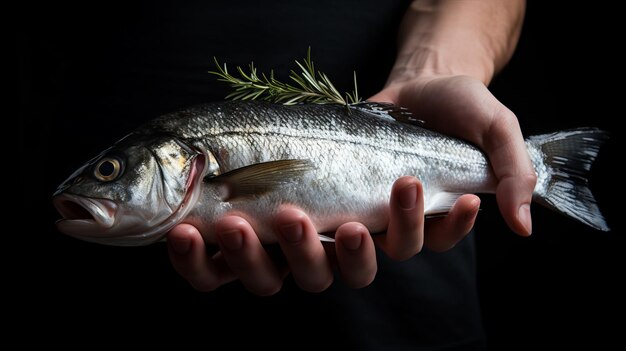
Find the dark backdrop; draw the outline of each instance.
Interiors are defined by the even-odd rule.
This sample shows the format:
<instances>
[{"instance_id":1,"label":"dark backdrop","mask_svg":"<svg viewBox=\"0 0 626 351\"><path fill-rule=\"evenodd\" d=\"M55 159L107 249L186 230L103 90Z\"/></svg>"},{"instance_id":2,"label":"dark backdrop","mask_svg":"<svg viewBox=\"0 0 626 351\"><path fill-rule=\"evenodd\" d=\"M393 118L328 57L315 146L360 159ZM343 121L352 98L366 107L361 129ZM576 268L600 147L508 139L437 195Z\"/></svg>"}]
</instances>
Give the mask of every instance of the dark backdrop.
<instances>
[{"instance_id":1,"label":"dark backdrop","mask_svg":"<svg viewBox=\"0 0 626 351\"><path fill-rule=\"evenodd\" d=\"M534 231L529 239L489 234L503 223L496 213L495 201L490 197L477 226L479 273L484 318L491 340L501 345L518 342L531 345L574 345L617 342L624 329L624 323L614 323L624 314L624 289L622 284L624 273L624 227L619 218L622 177L616 169L623 159L621 152L622 132L616 126L624 114L621 105L623 88L619 82L624 78L623 59L614 7L586 5L581 7L530 0L524 28L517 52L508 66L490 87L495 95L518 115L523 131L527 135L580 126L596 126L611 132L611 139L600 155L591 178L591 186L613 231L607 233L594 231L537 206L533 207Z\"/></svg>"},{"instance_id":2,"label":"dark backdrop","mask_svg":"<svg viewBox=\"0 0 626 351\"><path fill-rule=\"evenodd\" d=\"M126 335L147 324L159 326L159 330L189 324L192 318L211 319L211 311L204 295L191 290L171 269L164 245L135 248L115 248L84 243L59 234L52 225L57 216L50 203L50 193L76 166L137 125L137 121L179 107L148 99L156 93L180 94L177 84L191 86L192 93L177 100L196 104L205 89L216 89L211 77L197 84L193 72L175 72L169 80L153 81L140 69L130 73L127 87L112 86L112 76L141 50L148 50L154 43L132 42L129 33L141 38L142 26L159 25L154 17L139 10L151 7L132 4L120 6L88 5L78 6L60 5L22 9L18 38L20 129L20 220L24 231L6 234L17 240L11 253L15 255L9 268L16 281L10 288L16 294L15 305L19 310L14 324L29 329L58 323L59 316L72 321L68 328ZM479 281L484 319L491 347L561 345L616 342L624 324L612 322L623 315L624 228L619 219L617 200L622 192L620 161L621 131L614 126L623 115L622 106L623 57L617 52L621 45L614 8L547 5L531 0L518 51L491 88L495 95L518 115L523 131L528 135L579 126L596 126L610 131L612 139L601 154L591 179L592 187L614 231L607 233L597 232L537 206L533 207L534 232L531 238L517 238L505 228L492 197L485 196L477 227ZM241 294L220 308L233 310L230 318L218 321L209 334L241 328L248 323L263 322L271 312L264 300L242 294L232 287L226 287L221 294ZM143 106L129 108L128 100L146 100ZM120 50L119 38L130 40L128 51ZM259 305L255 318L243 312ZM70 106L70 113L60 117L54 113ZM312 337L324 338L323 330L312 330ZM254 56L228 60L242 64ZM234 21L229 30L241 29L242 24ZM287 25L275 24L273 30L283 30ZM208 56L205 67L198 67L204 71L212 64ZM316 47L323 53L323 42ZM108 326L107 318L117 322Z\"/></svg>"}]
</instances>

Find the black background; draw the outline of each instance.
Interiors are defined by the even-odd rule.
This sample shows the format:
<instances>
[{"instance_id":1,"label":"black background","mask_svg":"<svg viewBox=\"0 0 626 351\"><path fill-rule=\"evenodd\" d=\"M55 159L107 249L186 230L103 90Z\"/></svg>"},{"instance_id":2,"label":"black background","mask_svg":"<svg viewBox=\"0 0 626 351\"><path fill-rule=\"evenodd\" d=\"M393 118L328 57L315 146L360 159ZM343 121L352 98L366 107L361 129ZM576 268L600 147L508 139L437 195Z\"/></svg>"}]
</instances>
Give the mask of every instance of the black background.
<instances>
[{"instance_id":1,"label":"black background","mask_svg":"<svg viewBox=\"0 0 626 351\"><path fill-rule=\"evenodd\" d=\"M624 323L616 322L624 311L624 289L622 284L624 273L624 225L619 219L619 200L623 192L619 184L622 177L615 167L624 159L618 149L623 138L617 124L623 114L620 107L622 89L619 83L623 78L623 55L617 53L621 44L613 8L600 6L567 6L531 1L528 5L526 21L518 49L510 64L494 82L490 88L498 98L518 115L522 129L526 135L579 126L596 126L611 132L611 139L596 163L591 179L591 186L613 231L606 233L592 230L553 214L539 206L533 206L534 231L531 238L501 237L489 233L503 223L498 216L481 215L477 226L479 269L479 278L484 317L489 336L500 345L519 342L537 346L547 343L558 345L607 344L617 342L624 329ZM491 203L482 207L490 214L496 214L495 200L484 198Z\"/></svg>"},{"instance_id":2,"label":"black background","mask_svg":"<svg viewBox=\"0 0 626 351\"><path fill-rule=\"evenodd\" d=\"M177 107L149 99L156 94L194 92L178 98L179 104L200 102L204 89L215 89L211 77L206 77L207 83L198 83L193 72L174 72L171 78L154 81L141 70L133 72L126 87L112 86L114 72L136 56L129 42L145 52L153 46L128 39L126 47L115 42L129 33L142 33L142 26L157 25L142 9L150 7L134 5L107 6L93 5L24 8L18 35L20 130L20 222L25 230L9 234L17 239L9 268L16 280L10 289L16 293L15 305L21 312L16 315L15 324L29 329L56 324L60 316L72 322L66 328L94 333L134 334L135 329L153 323L166 333L168 327L188 325L194 317L212 321L205 295L194 291L171 269L164 244L137 248L111 248L81 242L59 234L52 225L57 216L50 203L50 193L74 168L137 125L138 121ZM592 187L613 231L606 233L594 231L542 208L533 207L534 231L530 238L518 238L505 228L493 198L485 195L477 226L479 280L484 319L491 348L503 348L515 345L528 346L598 344L617 342L625 326L618 321L623 314L624 229L618 214L623 175L615 166L621 164L621 131L615 127L623 115L623 56L617 52L623 45L615 8L589 5L582 7L550 5L531 0L517 54L490 87L496 96L517 114L526 136L578 126L596 126L611 132L611 140L601 154L591 179ZM216 321L212 331L237 330L247 323L264 321L270 311L261 308L252 322L244 311L266 301L245 295L233 287L225 287L223 294L242 294L241 299L229 299L233 313L229 319ZM126 100L147 101L143 106L130 108ZM255 55L249 50L248 56L232 60L242 65ZM323 328L311 331L312 337L324 338ZM245 25L233 20L232 27L223 30L239 30ZM60 119L54 112L68 109L72 112ZM212 64L208 56L204 67L193 67L204 71ZM115 319L115 325L107 325L106 319ZM81 61L80 67L67 66ZM280 23L272 30L282 30ZM358 72L372 70L359 67Z\"/></svg>"}]
</instances>

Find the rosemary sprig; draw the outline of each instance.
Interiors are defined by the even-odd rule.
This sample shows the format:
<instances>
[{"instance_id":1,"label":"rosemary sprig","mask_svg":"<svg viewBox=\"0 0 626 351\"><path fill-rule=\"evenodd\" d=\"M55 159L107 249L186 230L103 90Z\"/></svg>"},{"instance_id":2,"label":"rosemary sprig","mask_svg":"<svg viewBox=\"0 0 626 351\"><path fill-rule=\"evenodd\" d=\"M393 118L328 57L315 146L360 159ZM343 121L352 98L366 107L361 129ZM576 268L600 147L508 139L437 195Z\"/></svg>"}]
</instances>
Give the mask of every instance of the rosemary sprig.
<instances>
[{"instance_id":1,"label":"rosemary sprig","mask_svg":"<svg viewBox=\"0 0 626 351\"><path fill-rule=\"evenodd\" d=\"M261 100L292 105L299 103L313 103L322 104L333 103L345 105L361 102L357 89L356 72L354 76L354 90L342 96L325 73L315 71L315 67L312 61L309 48L307 52L307 56L302 63L296 60L296 64L301 71L300 74L292 70L289 77L296 85L281 82L275 78L273 69L268 77L264 73L258 74L256 68L252 62L249 66L249 74L240 67L236 67L240 77L236 77L229 73L226 64L220 65L218 60L214 58L217 70L208 72L218 76L218 80L228 83L234 90L225 99L242 100Z\"/></svg>"}]
</instances>

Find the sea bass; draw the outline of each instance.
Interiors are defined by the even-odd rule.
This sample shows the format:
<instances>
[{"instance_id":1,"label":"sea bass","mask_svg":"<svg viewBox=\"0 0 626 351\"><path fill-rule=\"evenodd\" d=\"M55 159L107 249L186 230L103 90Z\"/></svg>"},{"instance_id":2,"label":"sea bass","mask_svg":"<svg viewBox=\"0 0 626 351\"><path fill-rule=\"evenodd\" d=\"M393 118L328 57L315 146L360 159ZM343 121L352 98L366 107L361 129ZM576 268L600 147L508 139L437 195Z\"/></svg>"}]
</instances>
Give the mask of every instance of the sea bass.
<instances>
[{"instance_id":1,"label":"sea bass","mask_svg":"<svg viewBox=\"0 0 626 351\"><path fill-rule=\"evenodd\" d=\"M360 221L372 232L386 231L389 218L388 200L393 182L403 175L413 175L423 183L425 215L445 214L462 193L495 193L496 182L486 155L470 143L425 129L405 110L388 104L362 103L347 106L306 104L291 106L258 102L219 102L192 107L162 116L143 125L85 164L60 185L52 200L63 218L56 223L60 231L83 240L105 244L127 246L145 245L160 240L176 224L189 223L197 227L207 242L216 242L212 224L227 213L237 214L247 219L264 242L275 242L269 221L283 204L292 204L304 210L310 217L319 233L330 233L347 221ZM597 129L584 128L531 137L525 141L538 178L534 193L534 200L594 228L607 231L608 227L587 185L586 176L607 134Z\"/></svg>"}]
</instances>

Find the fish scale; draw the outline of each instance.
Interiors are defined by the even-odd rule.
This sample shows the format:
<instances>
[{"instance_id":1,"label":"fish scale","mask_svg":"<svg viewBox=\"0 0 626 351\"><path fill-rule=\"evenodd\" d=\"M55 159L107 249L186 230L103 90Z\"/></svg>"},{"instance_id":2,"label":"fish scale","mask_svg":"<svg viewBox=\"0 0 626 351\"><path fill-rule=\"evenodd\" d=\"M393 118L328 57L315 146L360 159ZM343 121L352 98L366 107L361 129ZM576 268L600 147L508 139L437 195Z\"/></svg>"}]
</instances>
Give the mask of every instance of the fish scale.
<instances>
[{"instance_id":1,"label":"fish scale","mask_svg":"<svg viewBox=\"0 0 626 351\"><path fill-rule=\"evenodd\" d=\"M425 209L433 208L430 201L434 194L443 191L458 192L462 190L476 192L493 192L490 172L483 154L467 143L439 135L419 127L400 123L360 110L349 112L342 106L285 107L268 104L253 104L245 109L238 108L238 103L229 103L237 107L230 109L225 105L219 119L204 111L211 110L210 106L199 107L183 114L182 118L192 115L196 125L210 125L208 133L199 128L186 141L193 144L201 144L215 154L222 169L226 172L251 164L283 159L309 159L317 169L313 176L299 181L299 191L293 191L289 188L281 189L270 195L266 205L261 207L254 202L232 203L227 209L247 214L250 219L268 216L282 203L291 203L303 208L311 217L319 231L324 232L332 230L342 223L359 220L374 232L385 230L388 221L386 207L393 181L404 175L414 175L424 183ZM209 227L213 218L222 214L203 216L204 208L196 215L202 227ZM165 116L171 129L166 132L176 132L176 117ZM260 232L269 232L270 228L259 223ZM442 182L446 178L453 181Z\"/></svg>"},{"instance_id":2,"label":"fish scale","mask_svg":"<svg viewBox=\"0 0 626 351\"><path fill-rule=\"evenodd\" d=\"M162 131L177 133L180 127L179 119L185 120L192 116L193 134L185 132L185 136L188 141L202 144L209 149L218 148L216 140L231 140L231 144L224 146L226 150L237 150L236 162L230 166L230 159L222 159L227 170L246 165L252 161L259 162L275 159L304 157L314 159L334 150L346 154L343 159L360 161L366 165L383 163L381 168L388 170L387 174L393 176L408 174L417 176L425 182L428 178L428 172L436 172L450 164L448 170L459 171L454 178L466 186L470 183L479 184L475 191L486 191L479 186L488 182L489 172L488 163L483 153L468 143L438 134L417 126L404 124L357 109L347 113L345 106L327 105L307 105L287 106L263 103L245 103L243 108L239 102L222 102L217 118L210 112L212 105L206 105L186 110L182 113L167 115L155 121L158 126L163 121L168 121ZM316 149L305 154L299 147L315 146L323 140L328 141L325 149ZM382 157L368 157L361 151L369 146ZM263 143L267 143L267 149L262 148Z\"/></svg>"},{"instance_id":3,"label":"fish scale","mask_svg":"<svg viewBox=\"0 0 626 351\"><path fill-rule=\"evenodd\" d=\"M486 156L470 143L431 131L416 123L403 123L394 118L406 120L407 112L388 104L362 103L348 106L307 104L290 106L260 102L220 102L200 105L164 115L139 128L76 172L59 188L54 201L64 218L58 226L61 230L86 240L118 245L143 245L159 239L177 223L189 223L197 226L208 242L214 242L213 223L227 213L236 213L249 221L264 242L275 241L270 219L283 205L290 204L301 208L310 216L318 232L331 232L347 221L360 221L372 232L384 231L388 224L388 201L393 182L403 175L415 176L423 183L425 214L447 213L460 193L494 193L496 181ZM529 138L526 143L539 180L535 189L535 200L597 229L608 230L583 177L572 177L588 171L607 133L595 129L585 128ZM117 156L124 167L116 179L105 182L92 179L101 171L94 166ZM139 194L123 201L114 191L125 184L127 193L154 192L158 195ZM79 218L75 205L82 206L94 218ZM106 228L95 228L96 223L114 224ZM150 218L150 225L139 224L143 218ZM116 218L98 218L108 214Z\"/></svg>"}]
</instances>

